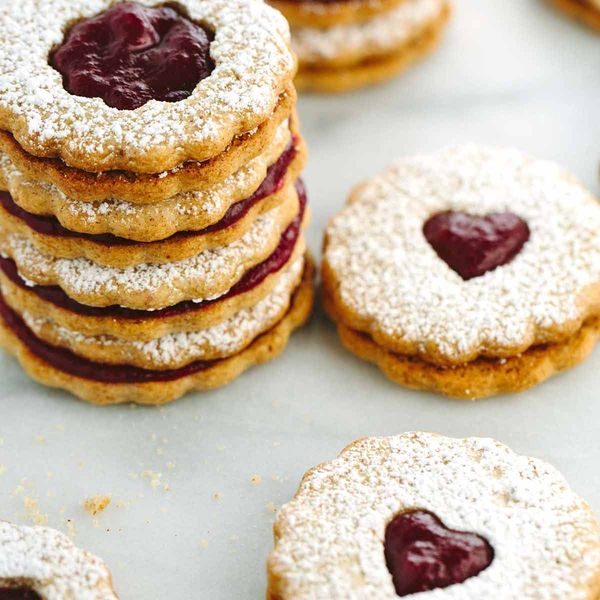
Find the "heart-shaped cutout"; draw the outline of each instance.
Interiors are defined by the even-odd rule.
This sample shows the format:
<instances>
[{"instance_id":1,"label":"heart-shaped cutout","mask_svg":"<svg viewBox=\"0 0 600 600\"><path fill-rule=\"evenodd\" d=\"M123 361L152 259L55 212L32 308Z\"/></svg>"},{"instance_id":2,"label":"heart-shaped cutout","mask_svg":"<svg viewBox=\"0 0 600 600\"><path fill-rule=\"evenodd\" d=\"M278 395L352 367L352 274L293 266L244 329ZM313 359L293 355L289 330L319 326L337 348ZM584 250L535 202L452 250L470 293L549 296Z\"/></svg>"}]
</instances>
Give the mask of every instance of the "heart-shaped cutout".
<instances>
[{"instance_id":1,"label":"heart-shaped cutout","mask_svg":"<svg viewBox=\"0 0 600 600\"><path fill-rule=\"evenodd\" d=\"M34 591L28 588L18 587L20 588L10 588L0 587L0 600L41 600L41 597Z\"/></svg>"},{"instance_id":2,"label":"heart-shaped cutout","mask_svg":"<svg viewBox=\"0 0 600 600\"><path fill-rule=\"evenodd\" d=\"M465 280L469 280L510 262L520 252L530 236L530 231L526 222L512 212L494 213L484 216L477 216L462 212L448 211L433 216L425 224L423 230L425 237L440 258Z\"/></svg>"},{"instance_id":3,"label":"heart-shaped cutout","mask_svg":"<svg viewBox=\"0 0 600 600\"><path fill-rule=\"evenodd\" d=\"M478 574L489 566L494 559L494 551L490 544L482 537L473 533L457 531L447 528L437 516L430 512L422 510L414 510L399 514L386 527L384 551L387 567L392 576L397 595L402 596L460 583Z\"/></svg>"}]
</instances>

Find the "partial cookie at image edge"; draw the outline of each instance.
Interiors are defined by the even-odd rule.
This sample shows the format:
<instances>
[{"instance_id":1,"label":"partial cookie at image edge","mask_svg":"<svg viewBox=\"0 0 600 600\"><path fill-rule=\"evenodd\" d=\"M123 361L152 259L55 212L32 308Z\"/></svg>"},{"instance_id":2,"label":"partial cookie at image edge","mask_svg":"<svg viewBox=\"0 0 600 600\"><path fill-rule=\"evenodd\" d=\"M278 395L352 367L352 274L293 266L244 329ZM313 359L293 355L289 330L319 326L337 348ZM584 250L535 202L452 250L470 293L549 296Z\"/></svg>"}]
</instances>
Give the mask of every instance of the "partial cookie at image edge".
<instances>
[{"instance_id":1,"label":"partial cookie at image edge","mask_svg":"<svg viewBox=\"0 0 600 600\"><path fill-rule=\"evenodd\" d=\"M295 83L298 90L331 93L342 93L381 83L393 78L401 73L417 61L425 57L436 48L441 39L444 27L445 19L441 22L421 33L422 34L397 51L371 60L367 60L354 66L337 68L301 67L296 76Z\"/></svg>"},{"instance_id":2,"label":"partial cookie at image edge","mask_svg":"<svg viewBox=\"0 0 600 600\"><path fill-rule=\"evenodd\" d=\"M551 0L556 7L582 23L592 28L600 34L600 9L592 6L584 0Z\"/></svg>"}]
</instances>

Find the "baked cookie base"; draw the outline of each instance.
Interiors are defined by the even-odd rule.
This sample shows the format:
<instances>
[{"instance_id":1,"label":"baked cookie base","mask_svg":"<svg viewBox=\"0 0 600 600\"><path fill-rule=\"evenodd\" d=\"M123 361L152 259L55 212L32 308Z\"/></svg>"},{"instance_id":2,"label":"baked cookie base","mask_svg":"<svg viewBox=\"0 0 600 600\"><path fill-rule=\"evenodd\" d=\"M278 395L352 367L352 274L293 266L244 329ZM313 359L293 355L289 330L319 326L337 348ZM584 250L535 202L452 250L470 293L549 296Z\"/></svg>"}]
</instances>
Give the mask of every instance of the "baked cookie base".
<instances>
[{"instance_id":1,"label":"baked cookie base","mask_svg":"<svg viewBox=\"0 0 600 600\"><path fill-rule=\"evenodd\" d=\"M340 93L355 90L387 81L398 75L409 67L416 61L425 56L435 48L441 38L441 34L449 13L447 12L444 17L405 45L397 50L388 54L365 60L354 65L342 67L329 67L309 66L301 64L295 81L297 89L304 91L310 91L330 93Z\"/></svg>"},{"instance_id":2,"label":"baked cookie base","mask_svg":"<svg viewBox=\"0 0 600 600\"><path fill-rule=\"evenodd\" d=\"M360 358L377 365L390 380L408 388L435 392L460 400L475 400L501 394L524 391L548 379L561 371L569 369L584 361L591 353L600 338L600 318L594 318L585 323L579 331L565 342L536 346L515 357L502 359L480 358L464 365L453 367L439 367L415 357L393 353L375 343L370 336L357 332L341 323L337 324L339 337L346 348Z\"/></svg>"},{"instance_id":3,"label":"baked cookie base","mask_svg":"<svg viewBox=\"0 0 600 600\"><path fill-rule=\"evenodd\" d=\"M600 10L584 0L552 0L553 4L558 8L572 17L596 30L596 31L600 33Z\"/></svg>"},{"instance_id":4,"label":"baked cookie base","mask_svg":"<svg viewBox=\"0 0 600 600\"><path fill-rule=\"evenodd\" d=\"M51 346L65 349L92 362L113 365L128 365L153 371L180 369L198 361L212 361L224 359L245 349L258 337L273 328L289 311L291 299L302 278L304 270L304 260L300 258L286 267L272 295L210 328L186 333L178 332L166 337L160 337L144 343L124 339L118 336L85 336L77 329L66 329L46 317L34 317L17 306L9 306L25 323L35 336Z\"/></svg>"},{"instance_id":5,"label":"baked cookie base","mask_svg":"<svg viewBox=\"0 0 600 600\"><path fill-rule=\"evenodd\" d=\"M104 244L84 235L52 235L41 233L33 229L22 219L10 213L0 205L0 231L6 235L15 235L32 243L40 253L53 257L71 259L84 258L99 265L121 269L145 263L154 264L163 264L185 260L208 250L229 245L244 236L260 216L278 208L282 211L283 222L289 223L298 212L298 202L293 180L287 181L283 188L256 203L236 222L221 229L189 235L175 235L165 240L152 242L132 242L125 244Z\"/></svg>"},{"instance_id":6,"label":"baked cookie base","mask_svg":"<svg viewBox=\"0 0 600 600\"><path fill-rule=\"evenodd\" d=\"M190 300L206 300L216 298L227 293L247 271L266 260L279 246L282 235L298 217L292 216L287 222L288 207L280 206L262 217L244 237L227 246L207 251L180 262L117 269L113 267L106 267L81 259L62 259L42 254L31 244L25 240L6 235L0 223L0 252L14 260L22 277L38 285L61 287L69 297L80 303L94 307L106 307L116 305L136 310L157 310ZM96 278L93 286L79 286L84 268ZM308 208L302 217L301 230L303 231L310 217ZM136 276L140 279L135 285L130 284ZM220 268L213 269L210 260ZM217 252L221 253L218 259L214 258ZM144 279L150 283L143 286ZM153 276L147 275L151 269ZM65 268L65 261L70 261Z\"/></svg>"},{"instance_id":7,"label":"baked cookie base","mask_svg":"<svg viewBox=\"0 0 600 600\"><path fill-rule=\"evenodd\" d=\"M0 130L0 152L5 152L16 167L27 178L53 184L67 196L77 200L92 202L114 198L133 203L149 204L162 201L179 193L209 189L241 168L265 149L273 138L279 126L292 115L296 103L297 95L292 85L283 93L273 114L254 131L236 137L224 151L213 158L202 162L187 162L172 170L154 174L144 174L122 171L89 172L70 167L59 159L37 157L29 154L21 147L10 133Z\"/></svg>"},{"instance_id":8,"label":"baked cookie base","mask_svg":"<svg viewBox=\"0 0 600 600\"><path fill-rule=\"evenodd\" d=\"M172 401L191 391L213 389L224 385L236 378L249 368L272 360L284 350L292 332L306 322L311 312L314 298L314 266L308 258L301 284L294 295L290 309L284 318L272 329L258 338L245 350L231 357L216 362L200 372L172 381L130 384L109 384L73 376L55 368L35 355L13 332L3 319L0 319L0 345L15 356L29 376L39 383L67 391L81 399L99 405L108 405L128 402L147 405L161 405Z\"/></svg>"},{"instance_id":9,"label":"baked cookie base","mask_svg":"<svg viewBox=\"0 0 600 600\"><path fill-rule=\"evenodd\" d=\"M355 23L367 20L377 15L388 11L399 5L403 0L343 0L335 2L322 3L317 0L309 0L302 2L283 0L269 0L269 3L283 14L292 26L303 26L319 28L326 28L339 25Z\"/></svg>"},{"instance_id":10,"label":"baked cookie base","mask_svg":"<svg viewBox=\"0 0 600 600\"><path fill-rule=\"evenodd\" d=\"M100 310L94 314L82 313L57 305L42 298L24 284L19 285L13 281L0 268L0 287L6 303L17 312L26 312L35 318L48 318L65 328L78 331L87 336L109 335L132 341L144 342L173 333L195 331L213 326L231 317L236 313L257 303L272 292L286 268L301 256L305 251L305 241L301 236L296 243L292 253L286 264L246 292L219 300L186 312L172 314L167 316L151 311L143 311L143 318L122 318L105 315Z\"/></svg>"},{"instance_id":11,"label":"baked cookie base","mask_svg":"<svg viewBox=\"0 0 600 600\"><path fill-rule=\"evenodd\" d=\"M65 229L74 232L94 235L107 234L144 243L165 240L181 231L200 231L221 221L231 207L239 202L250 199L266 181L272 167L276 170L280 159L284 160L288 152L294 153L282 180L282 187L298 178L305 165L307 152L304 140L294 127L285 120L277 130L273 139L265 150L235 173L215 185L208 190L178 194L160 202L141 204L112 199L92 203L69 198L54 185L25 177L10 161L6 155L0 157L0 185L9 191L14 203L26 212L41 216L54 216Z\"/></svg>"}]
</instances>

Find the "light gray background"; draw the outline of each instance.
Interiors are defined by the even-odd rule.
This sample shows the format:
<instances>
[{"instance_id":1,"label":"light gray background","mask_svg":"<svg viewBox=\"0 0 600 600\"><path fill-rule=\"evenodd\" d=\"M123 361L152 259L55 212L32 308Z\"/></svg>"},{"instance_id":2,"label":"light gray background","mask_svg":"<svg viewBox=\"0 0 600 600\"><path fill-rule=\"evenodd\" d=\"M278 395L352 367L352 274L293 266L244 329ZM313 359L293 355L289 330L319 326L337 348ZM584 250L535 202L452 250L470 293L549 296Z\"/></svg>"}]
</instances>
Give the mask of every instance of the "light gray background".
<instances>
[{"instance_id":1,"label":"light gray background","mask_svg":"<svg viewBox=\"0 0 600 600\"><path fill-rule=\"evenodd\" d=\"M271 546L272 507L290 499L304 470L331 457L356 437L424 428L455 436L480 435L497 437L518 451L546 458L560 468L578 491L600 512L599 443L600 402L598 397L599 351L585 364L529 392L470 404L404 390L387 382L377 370L353 358L341 348L334 331L319 311L310 326L295 336L285 355L274 363L252 371L228 387L214 393L190 396L162 409L92 407L30 382L11 358L1 357L0 463L7 469L0 477L1 517L26 523L25 497L35 499L53 527L66 530L66 519L73 519L77 543L101 555L112 567L116 587L124 600L164 598L171 600L263 598L265 586L265 560ZM514 145L539 156L563 162L597 193L597 169L600 156L600 39L549 9L541 0L455 0L455 15L439 51L392 85L344 97L305 97L300 104L303 128L311 149L311 162L306 174L314 214L308 240L317 253L326 219L342 206L348 189L358 180L378 172L395 156L464 141ZM83 499L98 494L110 494L113 503L95 523L81 508ZM143 472L162 473L162 484L154 491ZM252 486L251 476L261 475L262 483Z\"/></svg>"}]
</instances>

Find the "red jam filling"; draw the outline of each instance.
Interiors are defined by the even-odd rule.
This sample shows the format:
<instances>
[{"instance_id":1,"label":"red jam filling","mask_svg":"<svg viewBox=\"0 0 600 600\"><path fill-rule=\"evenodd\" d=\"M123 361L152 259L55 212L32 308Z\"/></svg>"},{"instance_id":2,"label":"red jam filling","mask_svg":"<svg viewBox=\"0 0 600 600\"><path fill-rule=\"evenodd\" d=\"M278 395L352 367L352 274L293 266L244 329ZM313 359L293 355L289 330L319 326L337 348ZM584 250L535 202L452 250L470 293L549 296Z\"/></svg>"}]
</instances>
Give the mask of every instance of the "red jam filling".
<instances>
[{"instance_id":1,"label":"red jam filling","mask_svg":"<svg viewBox=\"0 0 600 600\"><path fill-rule=\"evenodd\" d=\"M515 214L508 212L491 214L481 217L462 212L447 211L433 216L424 225L423 232L427 240L442 260L465 280L469 280L511 262L519 253L530 236L530 230L526 222Z\"/></svg>"},{"instance_id":2,"label":"red jam filling","mask_svg":"<svg viewBox=\"0 0 600 600\"><path fill-rule=\"evenodd\" d=\"M494 557L493 548L484 538L476 534L448 529L437 516L430 512L422 510L415 510L399 514L388 525L386 530L384 550L387 567L392 576L397 596L403 596L461 583L478 574L490 565Z\"/></svg>"},{"instance_id":3,"label":"red jam filling","mask_svg":"<svg viewBox=\"0 0 600 600\"><path fill-rule=\"evenodd\" d=\"M173 7L148 8L134 2L122 2L97 17L79 22L70 29L63 44L52 53L50 64L63 75L63 86L71 94L90 98L99 97L109 106L123 110L134 110L153 100L176 102L189 97L199 82L210 75L215 66L210 56L210 46L213 34L184 16Z\"/></svg>"},{"instance_id":4,"label":"red jam filling","mask_svg":"<svg viewBox=\"0 0 600 600\"><path fill-rule=\"evenodd\" d=\"M0 600L42 600L40 596L34 591L30 589L26 588L8 588L0 587Z\"/></svg>"},{"instance_id":5,"label":"red jam filling","mask_svg":"<svg viewBox=\"0 0 600 600\"><path fill-rule=\"evenodd\" d=\"M297 150L293 139L276 162L268 168L265 179L253 195L232 205L219 222L199 231L188 231L176 233L165 241L180 239L203 235L225 229L236 224L260 201L276 193L282 188L288 168L297 154ZM32 229L42 234L59 237L68 237L89 240L96 243L108 246L129 246L142 244L139 242L108 234L90 234L73 232L63 227L55 216L49 216L35 215L24 210L16 204L8 192L0 192L0 203L6 211L25 222Z\"/></svg>"},{"instance_id":6,"label":"red jam filling","mask_svg":"<svg viewBox=\"0 0 600 600\"><path fill-rule=\"evenodd\" d=\"M40 298L61 308L83 316L136 320L140 321L156 318L167 318L174 317L190 312L204 309L213 304L247 292L257 286L271 274L281 270L288 262L296 245L300 232L307 201L306 191L301 180L297 180L296 187L300 203L300 210L298 215L287 228L282 235L278 246L270 256L263 262L249 270L226 294L214 300L209 300L198 303L187 301L157 311L148 311L129 309L118 306L102 307L95 307L83 305L68 297L59 286L27 286L20 276L13 260L0 256L0 267L6 276L15 284L35 294Z\"/></svg>"},{"instance_id":7,"label":"red jam filling","mask_svg":"<svg viewBox=\"0 0 600 600\"><path fill-rule=\"evenodd\" d=\"M219 361L197 361L182 368L161 371L157 370L148 370L128 365L112 365L94 362L77 355L66 349L49 344L34 335L18 314L9 307L0 292L0 315L4 322L26 347L33 354L56 369L73 376L102 383L117 384L130 384L171 381L197 373L206 369Z\"/></svg>"}]
</instances>

